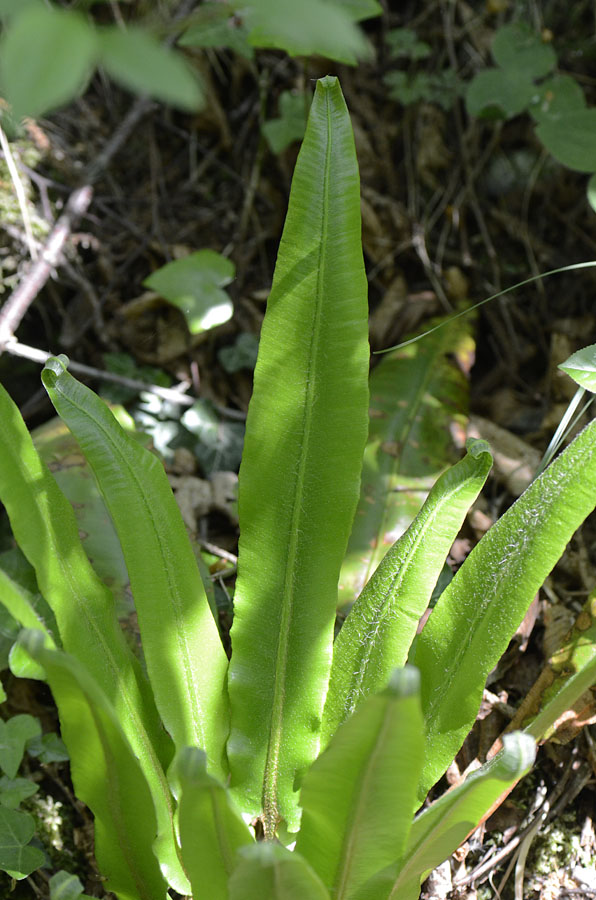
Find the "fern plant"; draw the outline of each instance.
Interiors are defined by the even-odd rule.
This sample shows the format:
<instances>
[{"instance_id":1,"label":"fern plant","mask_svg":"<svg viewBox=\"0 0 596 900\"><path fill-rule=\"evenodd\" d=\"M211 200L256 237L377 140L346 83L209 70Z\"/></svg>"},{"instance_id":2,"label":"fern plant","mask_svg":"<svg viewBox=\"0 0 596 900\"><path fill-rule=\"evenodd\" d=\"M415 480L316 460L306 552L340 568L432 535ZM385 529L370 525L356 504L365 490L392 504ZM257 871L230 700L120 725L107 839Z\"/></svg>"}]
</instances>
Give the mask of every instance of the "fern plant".
<instances>
[{"instance_id":1,"label":"fern plant","mask_svg":"<svg viewBox=\"0 0 596 900\"><path fill-rule=\"evenodd\" d=\"M81 546L72 509L40 459L14 403L0 390L0 491L16 540L32 565L56 626L49 628L24 589L7 575L2 582L1 600L24 628L14 653L40 666L56 700L77 794L94 812L97 863L119 900L157 900L172 888L197 900L324 900L416 900L425 874L447 857L532 764L536 744L565 704L596 680L596 660L587 657L526 731L505 736L501 753L416 816L429 790L446 770L474 722L486 677L501 656L537 590L596 501L596 424L589 425L481 540L442 595L420 637L415 634L453 540L488 474L492 459L486 443L472 440L463 459L441 475L412 525L388 552L356 601L334 643L338 579L356 507L368 416L367 285L361 248L358 170L350 121L337 78L319 80L292 186L289 208L262 332L240 475L239 511L241 532L230 661L224 649L176 503L159 460L123 431L101 399L69 375L65 356L50 359L41 378L59 415L71 429L95 474L124 552L142 635L144 668L126 644L116 618L112 595L95 573Z\"/></svg>"}]
</instances>

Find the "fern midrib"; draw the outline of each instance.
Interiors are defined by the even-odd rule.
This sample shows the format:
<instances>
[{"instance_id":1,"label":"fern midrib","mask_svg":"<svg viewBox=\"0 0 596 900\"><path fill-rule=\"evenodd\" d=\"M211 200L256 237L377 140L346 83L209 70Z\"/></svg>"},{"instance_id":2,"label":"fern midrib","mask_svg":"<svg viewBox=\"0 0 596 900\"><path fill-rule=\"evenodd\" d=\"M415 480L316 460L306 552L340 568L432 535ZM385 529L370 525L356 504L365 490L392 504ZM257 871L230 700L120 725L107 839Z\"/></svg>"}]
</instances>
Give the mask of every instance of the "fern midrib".
<instances>
[{"instance_id":1,"label":"fern midrib","mask_svg":"<svg viewBox=\"0 0 596 900\"><path fill-rule=\"evenodd\" d=\"M265 837L271 840L274 836L278 817L278 800L279 762L282 738L289 648L289 633L294 612L295 596L295 567L298 550L299 523L302 516L302 500L312 427L314 388L312 372L317 371L319 351L317 339L320 329L323 284L325 279L325 258L329 213L329 186L331 155L331 129L329 96L326 96L327 118L327 143L325 161L321 227L321 237L318 260L316 295L316 309L310 343L309 368L307 375L307 394L304 409L302 430L303 440L289 530L287 560L284 572L280 628L277 649L271 721L263 778L263 820Z\"/></svg>"}]
</instances>

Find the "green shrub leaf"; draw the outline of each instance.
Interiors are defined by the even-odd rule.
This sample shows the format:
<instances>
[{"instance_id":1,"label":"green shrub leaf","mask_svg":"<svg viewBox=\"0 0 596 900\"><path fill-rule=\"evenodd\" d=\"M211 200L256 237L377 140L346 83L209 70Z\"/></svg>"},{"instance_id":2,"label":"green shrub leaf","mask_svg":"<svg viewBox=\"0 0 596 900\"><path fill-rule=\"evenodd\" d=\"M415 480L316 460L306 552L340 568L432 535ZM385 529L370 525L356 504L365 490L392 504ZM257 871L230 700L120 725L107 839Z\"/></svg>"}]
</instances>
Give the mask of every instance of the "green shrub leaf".
<instances>
[{"instance_id":1,"label":"green shrub leaf","mask_svg":"<svg viewBox=\"0 0 596 900\"><path fill-rule=\"evenodd\" d=\"M536 128L536 134L549 152L561 163L571 169L582 172L593 173L596 169L596 107L587 109L576 109L543 119L539 123Z\"/></svg>"},{"instance_id":2,"label":"green shrub leaf","mask_svg":"<svg viewBox=\"0 0 596 900\"><path fill-rule=\"evenodd\" d=\"M581 110L586 108L586 100L582 88L574 77L567 75L557 75L541 83L536 97L530 106L529 111L536 122L541 122L568 112Z\"/></svg>"},{"instance_id":3,"label":"green shrub leaf","mask_svg":"<svg viewBox=\"0 0 596 900\"><path fill-rule=\"evenodd\" d=\"M329 77L318 82L304 142L294 174L288 212L262 334L248 419L239 488L240 544L229 688L232 706L232 731L228 746L233 786L242 797L242 806L259 815L264 797L268 829L272 832L278 813L295 829L298 821L294 775L312 762L318 751L320 721L329 672L337 595L337 580L358 497L360 468L366 436L368 396L368 351L366 321L367 286L362 257L358 169L349 117L337 79Z\"/></svg>"},{"instance_id":4,"label":"green shrub leaf","mask_svg":"<svg viewBox=\"0 0 596 900\"><path fill-rule=\"evenodd\" d=\"M388 687L381 693L368 697L339 729L326 749L310 768L304 779L301 794L302 820L296 848L308 861L337 900L346 900L376 872L399 859L404 851L416 803L416 781L421 770L424 752L423 720L420 708L418 671L410 667L393 671Z\"/></svg>"},{"instance_id":5,"label":"green shrub leaf","mask_svg":"<svg viewBox=\"0 0 596 900\"><path fill-rule=\"evenodd\" d=\"M97 49L95 31L82 16L75 12L44 5L31 5L12 20L5 31L0 44L0 84L7 100L11 103L14 116L18 119L24 116L37 117L71 100L83 89L96 61Z\"/></svg>"},{"instance_id":6,"label":"green shrub leaf","mask_svg":"<svg viewBox=\"0 0 596 900\"><path fill-rule=\"evenodd\" d=\"M503 70L496 68L488 68L476 74L467 87L466 96L466 105L469 115L492 119L499 118L511 118L517 116L525 110L531 101L536 89L531 80L513 70Z\"/></svg>"},{"instance_id":7,"label":"green shrub leaf","mask_svg":"<svg viewBox=\"0 0 596 900\"><path fill-rule=\"evenodd\" d=\"M537 79L545 76L554 68L557 62L556 54L551 44L543 41L541 35L533 29L527 22L518 21L505 25L498 29L493 40L491 48L494 60L502 69L524 79Z\"/></svg>"},{"instance_id":8,"label":"green shrub leaf","mask_svg":"<svg viewBox=\"0 0 596 900\"><path fill-rule=\"evenodd\" d=\"M162 45L152 34L137 27L128 27L125 31L115 26L103 28L97 32L98 38L100 62L112 78L130 90L142 94L149 94L157 99L189 111L200 109L204 101L203 92L196 77L181 54Z\"/></svg>"},{"instance_id":9,"label":"green shrub leaf","mask_svg":"<svg viewBox=\"0 0 596 900\"><path fill-rule=\"evenodd\" d=\"M357 58L371 57L371 48L363 33L354 23L359 11L366 18L369 14L365 8L358 10L361 4L351 0L345 3L334 0L302 0L298 5L292 0L253 0L248 6L242 2L249 31L249 42L256 47L273 47L284 50L291 56L306 55L318 55L349 64L356 64ZM355 6L356 16L351 12L350 6Z\"/></svg>"}]
</instances>

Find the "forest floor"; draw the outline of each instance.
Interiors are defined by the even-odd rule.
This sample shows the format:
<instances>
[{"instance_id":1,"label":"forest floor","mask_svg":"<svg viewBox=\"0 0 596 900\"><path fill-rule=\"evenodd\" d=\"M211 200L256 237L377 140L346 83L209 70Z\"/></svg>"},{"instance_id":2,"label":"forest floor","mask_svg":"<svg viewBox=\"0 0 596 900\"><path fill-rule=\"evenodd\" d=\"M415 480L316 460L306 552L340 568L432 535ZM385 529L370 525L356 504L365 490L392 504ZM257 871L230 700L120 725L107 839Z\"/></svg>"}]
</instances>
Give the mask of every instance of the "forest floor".
<instances>
[{"instance_id":1,"label":"forest floor","mask_svg":"<svg viewBox=\"0 0 596 900\"><path fill-rule=\"evenodd\" d=\"M32 124L18 149L21 175L30 193L35 232L42 241L87 168L97 162L108 142L133 120L134 126L96 181L90 208L67 242L66 259L36 299L17 332L21 344L68 355L73 361L134 378L169 383L211 402L215 417L203 426L216 434L198 464L179 452L169 466L173 475L237 471L243 419L251 393L251 368L282 229L299 141L274 154L263 136L260 124L278 116L281 92L310 90L317 76L338 74L352 118L361 173L364 253L369 280L372 348L379 351L429 326L428 322L547 270L596 259L596 215L586 200L586 177L553 162L537 141L529 115L498 122L469 118L460 97L440 105L429 96L405 105L393 97L387 74L397 69L434 75L450 68L464 81L489 60L490 37L512 13L549 32L562 68L578 78L591 104L596 104L593 5L587 2L462 3L404 0L399 9L365 25L376 51L375 60L352 68L320 60L294 60L273 51L259 51L252 61L223 50L197 55L208 98L204 111L191 117L135 98L96 75L83 97L50 117ZM468 520L451 555L457 566L481 534L513 501L521 488L506 468L536 468L576 387L556 369L573 351L596 341L596 271L588 268L535 281L482 307L470 319L476 357L468 372L470 428L483 429L504 461L490 478L483 503ZM427 897L555 898L596 896L595 788L596 756L589 725L542 747L536 769L424 888ZM451 782L490 745L572 623L596 581L596 521L586 521L537 598L489 685L479 722L447 777ZM192 337L180 312L143 287L143 280L164 263L204 247L216 250L235 263L235 279L227 289L235 305L232 320ZM66 764L32 764L50 819L61 816L67 823L52 865L77 872L90 896L106 897L93 864L90 815L73 797ZM35 363L5 353L0 359L0 377L33 429L53 416ZM10 181L2 176L1 277L5 297L18 284L27 267L27 248ZM49 691L35 683L18 684L5 672L8 697L2 716L25 712L41 717L45 729L56 730L57 722ZM196 523L199 539L234 556L237 538L233 502L207 504ZM182 408L156 399L140 407L157 446L176 438ZM432 50L422 62L397 60L389 52L388 31L410 27ZM20 886L0 875L0 897L47 897L47 874L37 873ZM534 839L509 846L532 811L544 802L545 819ZM139 406L138 391L118 385L106 397ZM90 377L89 384L104 393L106 383ZM592 55L583 52L590 34Z\"/></svg>"}]
</instances>

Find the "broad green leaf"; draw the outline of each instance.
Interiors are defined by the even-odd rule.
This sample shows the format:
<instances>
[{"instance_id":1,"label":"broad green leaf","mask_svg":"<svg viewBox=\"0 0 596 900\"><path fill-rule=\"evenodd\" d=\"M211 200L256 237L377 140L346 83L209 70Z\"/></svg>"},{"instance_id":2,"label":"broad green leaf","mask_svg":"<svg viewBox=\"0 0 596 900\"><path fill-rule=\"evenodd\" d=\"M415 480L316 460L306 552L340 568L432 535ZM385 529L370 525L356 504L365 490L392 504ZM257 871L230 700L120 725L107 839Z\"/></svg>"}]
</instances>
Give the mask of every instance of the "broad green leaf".
<instances>
[{"instance_id":1,"label":"broad green leaf","mask_svg":"<svg viewBox=\"0 0 596 900\"><path fill-rule=\"evenodd\" d=\"M253 0L248 4L241 0L237 5L243 9L249 32L249 42L256 47L272 47L286 51L291 56L319 55L344 63L355 64L358 58L371 58L371 48L363 33L356 25L347 3L345 9L342 3L331 0L300 0L299 5L292 0Z\"/></svg>"},{"instance_id":2,"label":"broad green leaf","mask_svg":"<svg viewBox=\"0 0 596 900\"><path fill-rule=\"evenodd\" d=\"M540 122L574 110L581 110L586 108L586 98L580 85L576 79L568 75L556 75L540 84L538 92L528 109L535 121Z\"/></svg>"},{"instance_id":3,"label":"broad green leaf","mask_svg":"<svg viewBox=\"0 0 596 900\"><path fill-rule=\"evenodd\" d=\"M421 800L446 769L471 729L479 707L486 678L501 656L539 588L560 557L572 535L596 504L596 422L591 422L533 483L487 533L473 550L441 596L418 640L413 663L421 669L422 701L427 731L427 757L419 791Z\"/></svg>"},{"instance_id":4,"label":"broad green leaf","mask_svg":"<svg viewBox=\"0 0 596 900\"><path fill-rule=\"evenodd\" d=\"M233 787L250 813L259 814L263 802L266 833L272 835L279 814L293 831L299 822L294 777L314 760L318 751L320 722L330 666L339 572L357 502L361 462L366 436L368 399L367 286L362 257L358 169L350 121L338 80L330 76L318 81L305 139L298 159L272 289L263 326L248 419L239 487L240 546L229 685L232 708L232 731L228 746Z\"/></svg>"},{"instance_id":5,"label":"broad green leaf","mask_svg":"<svg viewBox=\"0 0 596 900\"><path fill-rule=\"evenodd\" d=\"M544 119L536 126L536 134L547 150L561 163L571 169L582 172L593 173L596 169L596 109L591 107L586 109L574 109Z\"/></svg>"},{"instance_id":6,"label":"broad green leaf","mask_svg":"<svg viewBox=\"0 0 596 900\"><path fill-rule=\"evenodd\" d=\"M535 93L536 89L532 81L514 70L504 70L496 68L489 68L478 72L469 83L466 93L466 105L469 115L487 118L512 118L523 112L530 103Z\"/></svg>"},{"instance_id":7,"label":"broad green leaf","mask_svg":"<svg viewBox=\"0 0 596 900\"><path fill-rule=\"evenodd\" d=\"M208 330L229 320L233 313L233 306L228 294L222 289L233 281L236 266L229 260L211 249L205 249L166 264L144 280L143 285L159 293L165 299L180 309L184 315L190 332L196 334Z\"/></svg>"},{"instance_id":8,"label":"broad green leaf","mask_svg":"<svg viewBox=\"0 0 596 900\"><path fill-rule=\"evenodd\" d=\"M305 860L297 854L271 842L259 842L240 851L240 860L229 882L229 900L308 900L330 900L330 896L322 883Z\"/></svg>"},{"instance_id":9,"label":"broad green leaf","mask_svg":"<svg viewBox=\"0 0 596 900\"><path fill-rule=\"evenodd\" d=\"M4 807L11 809L16 809L22 801L34 795L39 790L39 786L27 778L10 778L6 776L0 777L0 804Z\"/></svg>"},{"instance_id":10,"label":"broad green leaf","mask_svg":"<svg viewBox=\"0 0 596 900\"><path fill-rule=\"evenodd\" d=\"M491 48L493 57L498 65L506 72L510 72L520 79L537 79L545 76L556 66L557 58L552 44L544 42L540 33L536 32L529 24L523 21L518 21L503 26L496 32Z\"/></svg>"},{"instance_id":11,"label":"broad green leaf","mask_svg":"<svg viewBox=\"0 0 596 900\"><path fill-rule=\"evenodd\" d=\"M148 94L157 99L185 110L194 111L202 107L204 100L203 92L198 80L181 54L163 45L150 33L136 26L130 26L123 30L116 26L98 29L99 60L110 76L129 90L142 94Z\"/></svg>"},{"instance_id":12,"label":"broad green leaf","mask_svg":"<svg viewBox=\"0 0 596 900\"><path fill-rule=\"evenodd\" d=\"M157 860L151 850L157 831L157 822L151 793L136 756L122 729L116 712L101 689L85 667L72 656L43 647L43 636L38 632L24 631L19 639L24 647L45 669L60 716L62 734L69 751L73 784L78 798L88 805L94 815L95 835L95 852L100 870L107 878L106 888L116 893L121 900L165 900L166 889Z\"/></svg>"},{"instance_id":13,"label":"broad green leaf","mask_svg":"<svg viewBox=\"0 0 596 900\"><path fill-rule=\"evenodd\" d=\"M0 46L0 84L3 94L12 106L14 116L18 119L24 116L36 117L72 100L83 88L96 60L97 47L94 28L80 14L53 6L31 5L12 20L4 32Z\"/></svg>"},{"instance_id":14,"label":"broad green leaf","mask_svg":"<svg viewBox=\"0 0 596 900\"><path fill-rule=\"evenodd\" d=\"M455 440L464 434L468 401L468 385L463 369L468 368L475 348L467 323L459 319L420 341L386 354L373 370L370 379L369 436L363 459L361 494L340 576L339 607L345 607L353 603L391 546L406 530L420 509L432 486L441 473L460 458L463 439L459 443Z\"/></svg>"},{"instance_id":15,"label":"broad green leaf","mask_svg":"<svg viewBox=\"0 0 596 900\"><path fill-rule=\"evenodd\" d=\"M29 739L41 733L41 726L39 720L28 714L14 716L6 721L0 720L0 766L9 778L15 778L25 751L25 745Z\"/></svg>"},{"instance_id":16,"label":"broad green leaf","mask_svg":"<svg viewBox=\"0 0 596 900\"><path fill-rule=\"evenodd\" d=\"M122 429L108 408L94 393L74 379L66 370L65 358L50 358L43 371L42 380L58 413L71 429L93 470L119 537L129 573L143 644L144 655L156 702L163 721L177 748L194 744L206 750L212 772L224 776L223 753L228 724L225 679L227 660L206 597L191 545L161 461Z\"/></svg>"},{"instance_id":17,"label":"broad green leaf","mask_svg":"<svg viewBox=\"0 0 596 900\"><path fill-rule=\"evenodd\" d=\"M35 832L35 822L32 816L25 812L6 808L0 805L0 869L6 872L16 879L21 880L46 863L45 854L38 848L28 845Z\"/></svg>"},{"instance_id":18,"label":"broad green leaf","mask_svg":"<svg viewBox=\"0 0 596 900\"><path fill-rule=\"evenodd\" d=\"M424 755L424 737L419 695L419 676L415 669L407 667L393 671L387 688L381 693L368 697L351 717L340 727L327 748L311 767L305 777L301 791L302 819L296 849L307 859L336 900L346 900L376 872L400 858L404 850L416 804L416 786Z\"/></svg>"},{"instance_id":19,"label":"broad green leaf","mask_svg":"<svg viewBox=\"0 0 596 900\"><path fill-rule=\"evenodd\" d=\"M35 569L39 588L55 614L61 643L65 650L80 660L102 687L116 711L153 791L160 820L160 829L170 843L171 865L176 865L173 838L173 813L171 795L163 770L171 760L171 743L159 721L149 686L125 640L116 618L113 596L93 571L79 540L77 523L71 507L37 453L17 407L0 384L0 499L6 507L15 539Z\"/></svg>"},{"instance_id":20,"label":"broad green leaf","mask_svg":"<svg viewBox=\"0 0 596 900\"><path fill-rule=\"evenodd\" d=\"M579 385L592 393L596 393L596 343L583 348L570 356L565 362L557 366L568 375Z\"/></svg>"},{"instance_id":21,"label":"broad green leaf","mask_svg":"<svg viewBox=\"0 0 596 900\"><path fill-rule=\"evenodd\" d=\"M355 894L353 900L418 900L421 882L429 872L450 856L478 824L482 818L508 787L512 787L531 767L535 756L535 742L519 732L505 736L503 750L489 762L468 776L462 784L444 794L413 821L405 853L400 863L376 874L362 890Z\"/></svg>"},{"instance_id":22,"label":"broad green leaf","mask_svg":"<svg viewBox=\"0 0 596 900\"><path fill-rule=\"evenodd\" d=\"M308 103L304 92L282 91L279 100L279 116L263 123L262 130L273 153L278 154L282 152L292 143L303 138L306 125Z\"/></svg>"},{"instance_id":23,"label":"broad green leaf","mask_svg":"<svg viewBox=\"0 0 596 900\"><path fill-rule=\"evenodd\" d=\"M421 617L430 603L432 593L453 542L457 536L467 512L484 485L492 464L492 459L487 442L471 440L466 457L442 475L432 489L421 510L408 530L391 548L353 606L335 641L330 681L323 721L323 745L354 710L364 697L383 688L393 668L404 666Z\"/></svg>"},{"instance_id":24,"label":"broad green leaf","mask_svg":"<svg viewBox=\"0 0 596 900\"><path fill-rule=\"evenodd\" d=\"M234 807L224 786L207 774L204 751L189 747L182 750L177 762L177 771L180 783L179 812L179 821L182 856L193 891L193 900L228 900L228 879L234 868L238 849L255 841L240 814Z\"/></svg>"}]
</instances>

